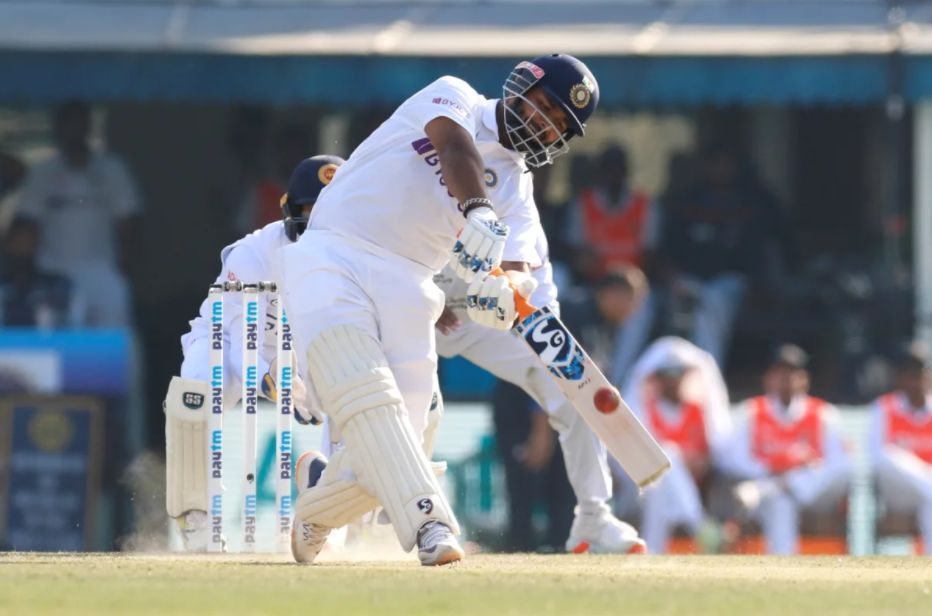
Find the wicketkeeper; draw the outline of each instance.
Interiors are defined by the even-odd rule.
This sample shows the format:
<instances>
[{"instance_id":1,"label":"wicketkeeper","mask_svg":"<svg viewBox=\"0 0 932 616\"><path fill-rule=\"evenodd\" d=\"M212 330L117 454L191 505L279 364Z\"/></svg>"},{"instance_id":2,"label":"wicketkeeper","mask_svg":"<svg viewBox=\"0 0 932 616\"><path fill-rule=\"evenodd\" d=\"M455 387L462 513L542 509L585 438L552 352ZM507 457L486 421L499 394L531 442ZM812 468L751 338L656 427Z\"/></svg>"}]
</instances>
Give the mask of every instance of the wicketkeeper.
<instances>
[{"instance_id":1,"label":"wicketkeeper","mask_svg":"<svg viewBox=\"0 0 932 616\"><path fill-rule=\"evenodd\" d=\"M181 338L184 357L179 376L172 378L164 403L166 417L167 513L178 522L186 551L204 551L208 541L207 482L209 461L207 435L210 393L208 379L210 336L210 319L208 303L205 299L197 317L190 322L191 330ZM334 156L321 155L306 159L298 165L291 176L287 192L281 199L283 220L271 223L221 250L221 271L215 282L238 281L252 283L262 281L280 282L278 252L281 247L293 243L305 231L309 214L323 188L328 185L343 160ZM242 301L237 294L225 298L223 326L225 408L233 408L241 396L243 372ZM259 350L259 373L263 374L262 395L268 399L275 400L277 316L277 305L259 294L259 314L265 314L265 339ZM320 417L310 392L297 374L293 382L295 418L301 423L319 423Z\"/></svg>"}]
</instances>

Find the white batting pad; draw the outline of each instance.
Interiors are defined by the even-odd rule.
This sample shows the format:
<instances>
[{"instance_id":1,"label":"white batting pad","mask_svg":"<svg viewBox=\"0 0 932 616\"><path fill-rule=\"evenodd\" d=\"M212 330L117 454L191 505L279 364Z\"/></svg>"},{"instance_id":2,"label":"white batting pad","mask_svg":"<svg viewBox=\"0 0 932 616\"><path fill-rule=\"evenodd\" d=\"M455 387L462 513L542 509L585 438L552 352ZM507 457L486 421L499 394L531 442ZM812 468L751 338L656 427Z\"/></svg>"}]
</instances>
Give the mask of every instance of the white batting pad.
<instances>
[{"instance_id":1,"label":"white batting pad","mask_svg":"<svg viewBox=\"0 0 932 616\"><path fill-rule=\"evenodd\" d=\"M206 424L210 390L207 382L172 377L163 406L166 417L166 463L167 473L166 496L166 510L171 517L178 517L190 510L207 511L207 485L208 461Z\"/></svg>"},{"instance_id":2,"label":"white batting pad","mask_svg":"<svg viewBox=\"0 0 932 616\"><path fill-rule=\"evenodd\" d=\"M421 442L411 428L401 394L378 342L358 328L342 325L325 330L310 346L307 357L311 379L326 411L343 434L349 464L363 488L374 494L388 513L403 548L407 551L415 546L417 532L424 523L434 520L447 524L455 534L459 532L458 525L421 448Z\"/></svg>"}]
</instances>

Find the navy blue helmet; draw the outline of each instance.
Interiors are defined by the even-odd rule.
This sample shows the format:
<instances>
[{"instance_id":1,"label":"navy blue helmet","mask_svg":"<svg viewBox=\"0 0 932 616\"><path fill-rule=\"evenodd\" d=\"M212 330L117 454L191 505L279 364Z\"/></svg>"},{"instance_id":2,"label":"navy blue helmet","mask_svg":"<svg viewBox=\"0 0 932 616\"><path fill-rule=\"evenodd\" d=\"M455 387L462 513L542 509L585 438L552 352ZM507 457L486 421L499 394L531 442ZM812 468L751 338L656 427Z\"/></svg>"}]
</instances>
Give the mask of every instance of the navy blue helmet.
<instances>
[{"instance_id":1,"label":"navy blue helmet","mask_svg":"<svg viewBox=\"0 0 932 616\"><path fill-rule=\"evenodd\" d=\"M519 63L512 71L506 80L503 90L506 132L514 148L525 156L526 163L535 167L551 163L554 158L568 151L568 141L574 136L584 136L586 123L598 105L599 91L597 80L582 61L568 54L550 54ZM546 130L537 130L521 116L520 109L522 105L529 106L543 117L556 133L561 133L548 118L526 95L532 88L541 88L548 94L552 102L560 106L566 114L569 128L553 143L545 144L542 138Z\"/></svg>"},{"instance_id":2,"label":"navy blue helmet","mask_svg":"<svg viewBox=\"0 0 932 616\"><path fill-rule=\"evenodd\" d=\"M304 159L297 165L290 178L287 193L281 197L281 206L284 219L286 236L292 241L296 241L306 228L308 219L305 209L315 204L322 189L330 183L338 167L345 162L341 157L327 155L320 155Z\"/></svg>"}]
</instances>

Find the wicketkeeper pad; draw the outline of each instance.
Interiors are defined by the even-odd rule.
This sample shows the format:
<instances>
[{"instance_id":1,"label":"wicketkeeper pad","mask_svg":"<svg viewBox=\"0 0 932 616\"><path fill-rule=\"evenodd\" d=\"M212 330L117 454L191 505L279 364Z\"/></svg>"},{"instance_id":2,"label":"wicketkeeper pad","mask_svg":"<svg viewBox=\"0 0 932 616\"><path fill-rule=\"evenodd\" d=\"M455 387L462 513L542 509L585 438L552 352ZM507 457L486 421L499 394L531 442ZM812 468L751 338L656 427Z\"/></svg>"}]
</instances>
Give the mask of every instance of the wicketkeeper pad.
<instances>
[{"instance_id":1,"label":"wicketkeeper pad","mask_svg":"<svg viewBox=\"0 0 932 616\"><path fill-rule=\"evenodd\" d=\"M209 387L208 382L172 377L163 406L166 417L166 463L167 473L166 496L166 510L171 517L178 517L190 510L207 511L207 490L208 458L206 428L209 399Z\"/></svg>"},{"instance_id":2,"label":"wicketkeeper pad","mask_svg":"<svg viewBox=\"0 0 932 616\"><path fill-rule=\"evenodd\" d=\"M434 520L447 524L455 534L459 532L458 525L421 448L421 443L411 428L401 394L379 344L375 339L356 327L341 325L326 330L311 344L307 354L310 376L326 411L343 435L349 464L363 488L376 496L391 520L403 548L410 551L415 545L417 532L424 523Z\"/></svg>"}]
</instances>

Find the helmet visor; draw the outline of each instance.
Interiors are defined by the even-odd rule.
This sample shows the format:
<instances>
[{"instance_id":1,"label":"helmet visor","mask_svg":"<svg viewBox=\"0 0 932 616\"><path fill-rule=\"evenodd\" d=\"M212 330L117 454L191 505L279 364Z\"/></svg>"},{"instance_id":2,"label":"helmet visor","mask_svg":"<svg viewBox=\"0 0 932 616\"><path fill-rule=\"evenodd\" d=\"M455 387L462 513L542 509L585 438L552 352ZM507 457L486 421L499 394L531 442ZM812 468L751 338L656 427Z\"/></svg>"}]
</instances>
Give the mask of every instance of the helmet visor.
<instances>
[{"instance_id":1,"label":"helmet visor","mask_svg":"<svg viewBox=\"0 0 932 616\"><path fill-rule=\"evenodd\" d=\"M503 99L506 133L516 151L523 154L529 166L538 167L552 163L554 159L568 151L568 141L572 134L569 130L561 131L554 122L527 94L535 84L530 82L518 71L513 71L505 83L503 90ZM569 113L566 120L571 123L574 117ZM563 108L555 102L554 106Z\"/></svg>"}]
</instances>

